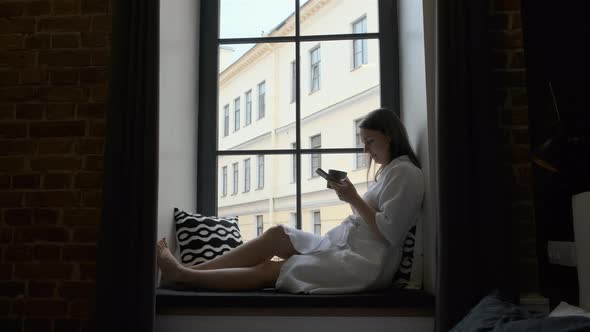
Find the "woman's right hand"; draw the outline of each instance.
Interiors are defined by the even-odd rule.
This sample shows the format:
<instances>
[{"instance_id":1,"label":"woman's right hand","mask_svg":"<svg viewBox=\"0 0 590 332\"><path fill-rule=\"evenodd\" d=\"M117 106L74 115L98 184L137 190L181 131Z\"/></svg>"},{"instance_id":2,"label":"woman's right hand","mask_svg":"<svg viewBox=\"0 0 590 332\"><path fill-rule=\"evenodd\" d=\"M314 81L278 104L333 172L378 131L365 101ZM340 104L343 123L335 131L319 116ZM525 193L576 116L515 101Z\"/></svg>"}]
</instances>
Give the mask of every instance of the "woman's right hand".
<instances>
[{"instance_id":1,"label":"woman's right hand","mask_svg":"<svg viewBox=\"0 0 590 332\"><path fill-rule=\"evenodd\" d=\"M352 204L355 200L362 199L358 194L354 186L347 177L339 182L333 181L329 181L330 185L335 191L340 200Z\"/></svg>"}]
</instances>

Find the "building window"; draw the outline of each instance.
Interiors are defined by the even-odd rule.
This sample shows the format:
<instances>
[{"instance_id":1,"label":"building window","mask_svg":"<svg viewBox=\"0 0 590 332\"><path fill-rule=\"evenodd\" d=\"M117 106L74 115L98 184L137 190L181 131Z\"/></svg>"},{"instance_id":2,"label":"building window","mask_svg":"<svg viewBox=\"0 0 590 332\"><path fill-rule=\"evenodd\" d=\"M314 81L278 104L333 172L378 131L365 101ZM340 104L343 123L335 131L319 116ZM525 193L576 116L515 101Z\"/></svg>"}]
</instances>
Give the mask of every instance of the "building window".
<instances>
[{"instance_id":1,"label":"building window","mask_svg":"<svg viewBox=\"0 0 590 332\"><path fill-rule=\"evenodd\" d=\"M264 231L263 216L261 215L256 215L256 236L258 236L262 235Z\"/></svg>"},{"instance_id":2,"label":"building window","mask_svg":"<svg viewBox=\"0 0 590 332\"><path fill-rule=\"evenodd\" d=\"M311 153L311 178L319 176L315 171L316 169L321 167L321 154L317 153L313 153L312 155ZM310 138L310 148L313 149L319 149L321 146L321 135L315 135Z\"/></svg>"},{"instance_id":3,"label":"building window","mask_svg":"<svg viewBox=\"0 0 590 332\"><path fill-rule=\"evenodd\" d=\"M264 155L261 155L257 156L257 189L261 189L264 188L265 165L264 160Z\"/></svg>"},{"instance_id":4,"label":"building window","mask_svg":"<svg viewBox=\"0 0 590 332\"><path fill-rule=\"evenodd\" d=\"M364 146L361 139L360 132L360 128L359 126L362 119L359 119L355 121L355 139L356 147L359 148L364 148ZM357 153L356 156L356 161L355 165L357 169L359 168L363 168L367 166L367 157L366 153Z\"/></svg>"},{"instance_id":5,"label":"building window","mask_svg":"<svg viewBox=\"0 0 590 332\"><path fill-rule=\"evenodd\" d=\"M224 116L223 129L223 133L224 137L228 136L229 134L229 104L224 106Z\"/></svg>"},{"instance_id":6,"label":"building window","mask_svg":"<svg viewBox=\"0 0 590 332\"><path fill-rule=\"evenodd\" d=\"M227 170L227 166L223 166L222 171L222 196L226 196L227 194L227 175L228 177Z\"/></svg>"},{"instance_id":7,"label":"building window","mask_svg":"<svg viewBox=\"0 0 590 332\"><path fill-rule=\"evenodd\" d=\"M313 92L320 89L320 47L318 46L310 51L310 92Z\"/></svg>"},{"instance_id":8,"label":"building window","mask_svg":"<svg viewBox=\"0 0 590 332\"><path fill-rule=\"evenodd\" d=\"M297 214L296 212L293 212L289 213L289 227L297 229Z\"/></svg>"},{"instance_id":9,"label":"building window","mask_svg":"<svg viewBox=\"0 0 590 332\"><path fill-rule=\"evenodd\" d=\"M252 118L252 90L250 90L245 93L245 126L247 126L251 124Z\"/></svg>"},{"instance_id":10,"label":"building window","mask_svg":"<svg viewBox=\"0 0 590 332\"><path fill-rule=\"evenodd\" d=\"M261 119L265 117L266 105L266 82L264 81L258 84L258 119Z\"/></svg>"},{"instance_id":11,"label":"building window","mask_svg":"<svg viewBox=\"0 0 590 332\"><path fill-rule=\"evenodd\" d=\"M239 97L234 100L234 131L236 131L240 129L240 97Z\"/></svg>"},{"instance_id":12,"label":"building window","mask_svg":"<svg viewBox=\"0 0 590 332\"><path fill-rule=\"evenodd\" d=\"M364 64L367 64L368 60L367 51L367 39L354 39L353 42L353 69L359 67ZM366 15L356 21L352 25L352 29L354 34L365 33L367 32L367 20Z\"/></svg>"},{"instance_id":13,"label":"building window","mask_svg":"<svg viewBox=\"0 0 590 332\"><path fill-rule=\"evenodd\" d=\"M237 194L238 190L238 171L239 173L238 167L238 163L236 162L237 163L233 163L232 168L233 166L233 183L232 194Z\"/></svg>"},{"instance_id":14,"label":"building window","mask_svg":"<svg viewBox=\"0 0 590 332\"><path fill-rule=\"evenodd\" d=\"M249 192L250 190L250 158L244 160L244 192Z\"/></svg>"},{"instance_id":15,"label":"building window","mask_svg":"<svg viewBox=\"0 0 590 332\"><path fill-rule=\"evenodd\" d=\"M294 183L296 180L297 168L297 164L296 155L292 155L291 158L292 162L291 163L291 181L289 182ZM296 143L292 143L291 146L291 147L294 151L296 148Z\"/></svg>"},{"instance_id":16,"label":"building window","mask_svg":"<svg viewBox=\"0 0 590 332\"><path fill-rule=\"evenodd\" d=\"M316 235L320 235L321 237L321 218L320 211L313 211L313 233Z\"/></svg>"},{"instance_id":17,"label":"building window","mask_svg":"<svg viewBox=\"0 0 590 332\"><path fill-rule=\"evenodd\" d=\"M290 67L291 65L291 89L290 93L291 93L290 99L290 103L294 103L296 98L296 79L297 75L296 70L296 65L295 61L292 61Z\"/></svg>"}]
</instances>

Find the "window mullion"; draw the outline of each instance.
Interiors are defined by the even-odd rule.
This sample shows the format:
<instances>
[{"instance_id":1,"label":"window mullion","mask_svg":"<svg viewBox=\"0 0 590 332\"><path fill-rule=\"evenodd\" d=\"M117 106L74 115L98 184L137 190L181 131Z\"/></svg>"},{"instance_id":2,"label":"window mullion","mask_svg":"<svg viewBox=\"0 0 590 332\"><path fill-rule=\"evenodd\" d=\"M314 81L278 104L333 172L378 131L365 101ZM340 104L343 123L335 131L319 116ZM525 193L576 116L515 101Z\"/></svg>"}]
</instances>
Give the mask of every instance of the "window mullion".
<instances>
[{"instance_id":1,"label":"window mullion","mask_svg":"<svg viewBox=\"0 0 590 332\"><path fill-rule=\"evenodd\" d=\"M271 37L260 37L250 38L246 37L238 38L224 38L218 40L219 45L246 44L273 43L282 43L299 41L300 42L327 41L352 40L359 39L375 39L379 38L379 33L353 33L351 34L339 34L317 35L293 36Z\"/></svg>"},{"instance_id":2,"label":"window mullion","mask_svg":"<svg viewBox=\"0 0 590 332\"><path fill-rule=\"evenodd\" d=\"M296 151L295 155L297 168L296 173L296 229L302 229L302 208L301 195L302 191L301 156L300 149L301 151L301 129L300 116L301 112L300 105L301 107L300 98L301 98L300 83L301 72L300 63L300 0L295 0L295 58L296 76L295 99L295 107L296 141Z\"/></svg>"}]
</instances>

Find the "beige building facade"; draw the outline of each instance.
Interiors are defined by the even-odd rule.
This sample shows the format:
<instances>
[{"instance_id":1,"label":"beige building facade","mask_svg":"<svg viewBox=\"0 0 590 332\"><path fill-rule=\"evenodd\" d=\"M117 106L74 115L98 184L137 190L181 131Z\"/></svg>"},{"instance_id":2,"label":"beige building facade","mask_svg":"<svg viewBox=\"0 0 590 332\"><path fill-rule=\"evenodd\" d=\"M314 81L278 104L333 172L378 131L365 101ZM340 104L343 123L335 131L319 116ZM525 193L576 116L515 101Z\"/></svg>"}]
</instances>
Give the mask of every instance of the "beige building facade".
<instances>
[{"instance_id":1,"label":"beige building facade","mask_svg":"<svg viewBox=\"0 0 590 332\"><path fill-rule=\"evenodd\" d=\"M295 43L258 43L233 63L229 63L232 49L226 45L220 48L219 101L218 110L218 150L257 150L292 149L296 140L295 124L296 104L294 96L294 79ZM380 106L379 44L378 39L302 42L300 46L300 74L301 148L347 148L360 147L357 124L366 113ZM239 224L245 241L252 239L273 225L284 224L295 227L296 211L295 159L293 155L277 154L220 156L218 160L218 216L239 216ZM366 191L367 185L373 178L374 170L367 171L365 155L343 154L301 155L302 230L323 234L338 224L352 212L348 204L339 201L333 190L326 188L326 181L315 174L314 169L319 166L325 169L345 170L361 195ZM377 1L332 0L311 0L301 7L301 35L349 34L363 32L378 32L378 14ZM267 36L294 35L294 17L290 16Z\"/></svg>"}]
</instances>

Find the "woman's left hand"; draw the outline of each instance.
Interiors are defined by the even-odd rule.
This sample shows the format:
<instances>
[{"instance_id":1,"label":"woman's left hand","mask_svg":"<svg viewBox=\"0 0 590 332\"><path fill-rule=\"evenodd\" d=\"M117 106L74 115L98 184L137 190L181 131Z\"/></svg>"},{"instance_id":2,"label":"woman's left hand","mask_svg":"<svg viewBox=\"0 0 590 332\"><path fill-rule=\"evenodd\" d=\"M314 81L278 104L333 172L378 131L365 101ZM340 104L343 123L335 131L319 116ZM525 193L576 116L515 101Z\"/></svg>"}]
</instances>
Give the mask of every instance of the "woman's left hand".
<instances>
[{"instance_id":1,"label":"woman's left hand","mask_svg":"<svg viewBox=\"0 0 590 332\"><path fill-rule=\"evenodd\" d=\"M354 186L347 177L339 182L330 181L330 185L335 191L340 200L348 203L352 203L356 199L360 198Z\"/></svg>"}]
</instances>

